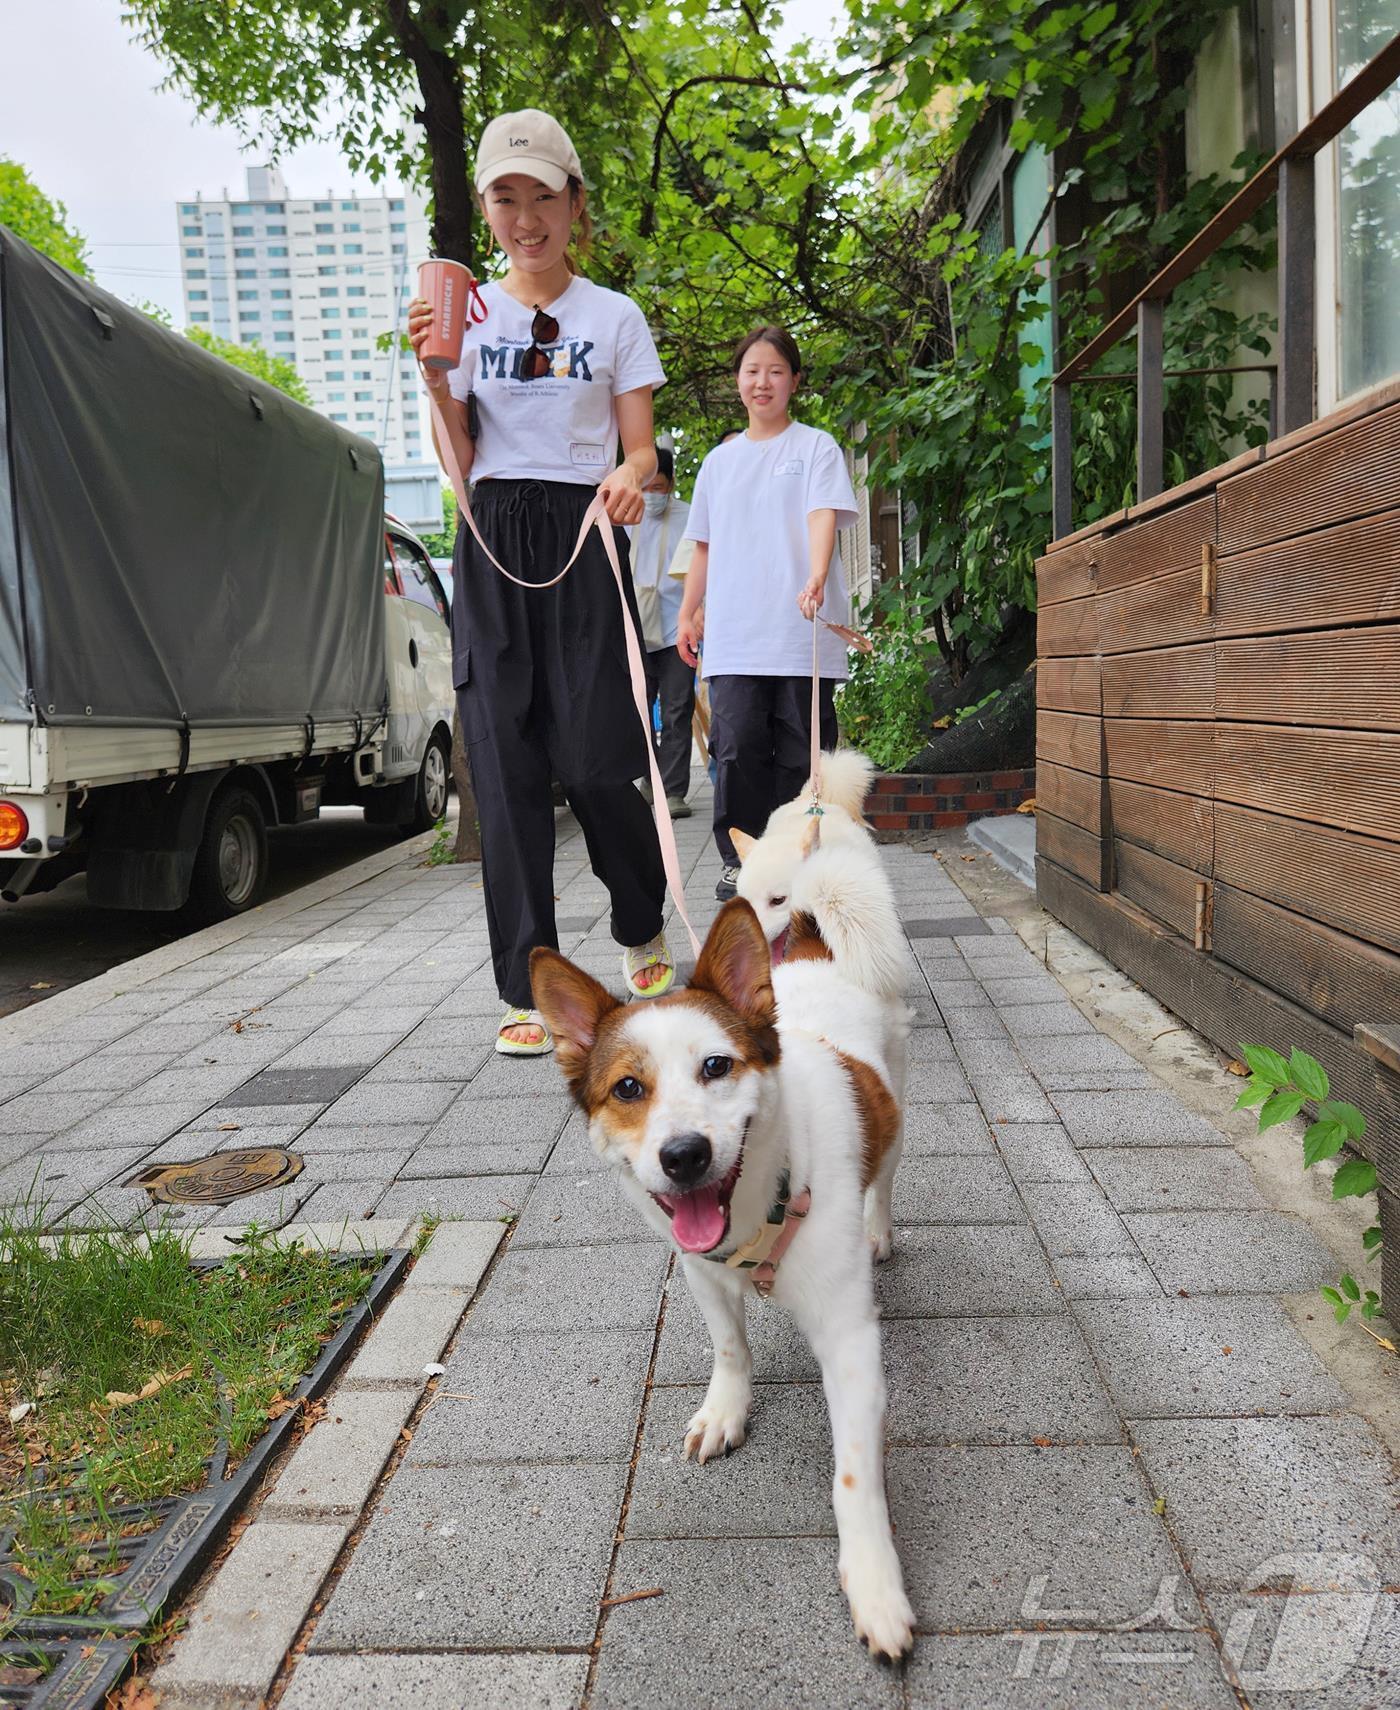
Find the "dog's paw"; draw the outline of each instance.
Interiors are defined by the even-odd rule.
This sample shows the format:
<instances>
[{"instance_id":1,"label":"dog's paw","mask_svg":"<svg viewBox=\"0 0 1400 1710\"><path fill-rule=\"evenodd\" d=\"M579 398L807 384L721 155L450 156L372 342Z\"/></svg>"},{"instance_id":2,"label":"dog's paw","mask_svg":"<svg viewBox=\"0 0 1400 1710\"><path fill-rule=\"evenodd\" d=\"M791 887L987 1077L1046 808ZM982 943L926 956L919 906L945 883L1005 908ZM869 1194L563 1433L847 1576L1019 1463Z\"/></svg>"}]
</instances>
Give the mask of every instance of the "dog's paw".
<instances>
[{"instance_id":1,"label":"dog's paw","mask_svg":"<svg viewBox=\"0 0 1400 1710\"><path fill-rule=\"evenodd\" d=\"M888 1562L869 1561L858 1566L844 1565L840 1580L848 1598L856 1636L875 1658L898 1662L913 1649L915 1617L904 1590L898 1561L892 1551Z\"/></svg>"},{"instance_id":2,"label":"dog's paw","mask_svg":"<svg viewBox=\"0 0 1400 1710\"><path fill-rule=\"evenodd\" d=\"M883 1263L891 1257L893 1244L893 1227L887 1222L881 1225L867 1219L865 1233L875 1263Z\"/></svg>"},{"instance_id":3,"label":"dog's paw","mask_svg":"<svg viewBox=\"0 0 1400 1710\"><path fill-rule=\"evenodd\" d=\"M746 1437L746 1408L723 1409L706 1403L689 1421L683 1449L684 1458L703 1464L710 1459L726 1454L742 1445Z\"/></svg>"}]
</instances>

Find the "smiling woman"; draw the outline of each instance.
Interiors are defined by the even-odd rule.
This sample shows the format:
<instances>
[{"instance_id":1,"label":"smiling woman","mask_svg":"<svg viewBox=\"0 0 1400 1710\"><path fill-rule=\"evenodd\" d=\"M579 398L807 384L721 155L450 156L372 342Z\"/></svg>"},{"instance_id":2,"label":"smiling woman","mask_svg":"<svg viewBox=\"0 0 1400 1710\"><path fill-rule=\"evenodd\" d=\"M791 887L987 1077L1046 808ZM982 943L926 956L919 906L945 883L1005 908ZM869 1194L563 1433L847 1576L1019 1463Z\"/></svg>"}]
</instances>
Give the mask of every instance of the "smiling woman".
<instances>
[{"instance_id":1,"label":"smiling woman","mask_svg":"<svg viewBox=\"0 0 1400 1710\"><path fill-rule=\"evenodd\" d=\"M487 320L471 330L456 370L424 373L451 436L450 457L474 484L473 513L489 553L533 586L522 587L500 576L467 530L459 528L454 563L454 678L478 801L489 926L498 991L509 1008L497 1034L496 1050L509 1055L542 1055L553 1043L531 999L528 960L532 947L557 947L552 876L554 831L550 776L558 778L585 833L591 864L611 895L613 936L623 948L623 974L634 996L657 997L674 981L674 962L662 932L663 871L657 837L632 779L648 771L648 758L631 697L616 590L601 540L590 533L570 574L550 585L572 550L591 501L600 496L625 556L623 526L641 521L644 485L655 473L652 395L665 379L643 314L629 298L591 283L578 269L590 232L582 167L568 134L549 114L528 109L500 116L485 128L474 183L491 234L509 264L502 278L482 288ZM408 322L415 349L429 336L428 305L415 300ZM631 621L640 633L630 575L623 577Z\"/></svg>"}]
</instances>

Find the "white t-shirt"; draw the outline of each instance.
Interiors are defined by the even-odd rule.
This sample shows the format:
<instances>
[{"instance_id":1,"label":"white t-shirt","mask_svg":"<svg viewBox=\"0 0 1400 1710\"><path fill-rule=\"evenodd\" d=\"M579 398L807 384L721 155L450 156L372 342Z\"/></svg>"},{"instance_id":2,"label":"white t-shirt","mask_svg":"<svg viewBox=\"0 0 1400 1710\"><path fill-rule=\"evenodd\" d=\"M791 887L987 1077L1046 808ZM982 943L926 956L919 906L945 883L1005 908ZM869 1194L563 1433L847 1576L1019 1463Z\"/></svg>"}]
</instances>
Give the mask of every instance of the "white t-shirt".
<instances>
[{"instance_id":1,"label":"white t-shirt","mask_svg":"<svg viewBox=\"0 0 1400 1710\"><path fill-rule=\"evenodd\" d=\"M742 433L710 452L700 468L693 495L686 537L709 544L703 656L704 675L807 676L811 670L812 626L799 612L796 598L810 576L807 518L813 510L835 509L837 529L856 523L856 499L840 448L826 432L794 421L780 436L756 441ZM838 550L834 549L821 614L830 621L850 624L849 603ZM824 679L847 677L847 644L819 625L819 670Z\"/></svg>"},{"instance_id":2,"label":"white t-shirt","mask_svg":"<svg viewBox=\"0 0 1400 1710\"><path fill-rule=\"evenodd\" d=\"M684 589L684 578L694 545L684 537L690 506L673 495L667 495L667 505L656 514L649 508L641 523L627 528L631 549L631 565L646 649L651 652L675 644Z\"/></svg>"},{"instance_id":3,"label":"white t-shirt","mask_svg":"<svg viewBox=\"0 0 1400 1710\"><path fill-rule=\"evenodd\" d=\"M497 283L488 283L481 289L488 316L480 326L468 325L461 364L448 375L451 396L465 403L469 393L476 393L480 424L472 472L473 482L490 477L534 479L596 485L616 466L618 441L615 395L646 386L657 388L666 380L649 330L639 307L629 298L577 275L555 302L541 306L559 323L560 340L543 347L553 358L553 373L528 381L518 378L519 355L530 346L534 308L520 304Z\"/></svg>"}]
</instances>

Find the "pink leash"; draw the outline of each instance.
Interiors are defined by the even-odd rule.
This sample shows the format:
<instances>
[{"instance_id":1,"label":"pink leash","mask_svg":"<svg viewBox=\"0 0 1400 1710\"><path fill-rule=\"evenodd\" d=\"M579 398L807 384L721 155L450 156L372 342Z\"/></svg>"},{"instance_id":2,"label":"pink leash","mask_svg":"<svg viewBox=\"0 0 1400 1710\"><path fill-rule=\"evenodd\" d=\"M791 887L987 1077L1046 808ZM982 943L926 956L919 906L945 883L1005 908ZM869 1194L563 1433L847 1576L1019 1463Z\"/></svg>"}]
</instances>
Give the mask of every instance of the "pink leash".
<instances>
[{"instance_id":1,"label":"pink leash","mask_svg":"<svg viewBox=\"0 0 1400 1710\"><path fill-rule=\"evenodd\" d=\"M545 589L555 586L571 571L583 548L589 529L596 526L613 574L621 608L633 700L643 727L653 799L653 811L667 884L696 958L702 946L688 915L675 835L654 744L639 640L627 602L617 546L601 495L592 500L582 521L573 552L559 573L548 582L534 583L516 577L502 565L487 546L474 519L468 495L439 399L428 389L430 407L440 447L459 508L481 552L498 571L515 585L531 589Z\"/></svg>"}]
</instances>

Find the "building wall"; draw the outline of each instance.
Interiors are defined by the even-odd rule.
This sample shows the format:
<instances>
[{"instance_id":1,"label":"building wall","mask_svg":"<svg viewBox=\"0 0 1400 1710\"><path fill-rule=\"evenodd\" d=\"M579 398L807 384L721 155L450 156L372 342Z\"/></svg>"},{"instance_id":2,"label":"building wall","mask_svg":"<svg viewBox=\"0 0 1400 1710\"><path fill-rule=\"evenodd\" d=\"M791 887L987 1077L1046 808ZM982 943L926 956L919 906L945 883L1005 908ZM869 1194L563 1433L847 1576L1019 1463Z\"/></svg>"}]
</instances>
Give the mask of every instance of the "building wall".
<instances>
[{"instance_id":1,"label":"building wall","mask_svg":"<svg viewBox=\"0 0 1400 1710\"><path fill-rule=\"evenodd\" d=\"M276 168L249 168L243 199L197 197L176 205L186 320L234 343L260 345L295 363L318 410L379 445L388 468L434 469L427 413L412 358L395 347L382 353L375 347L379 334L403 325L404 309L415 288L415 266L428 252L428 223L423 199L409 192L399 197L292 197Z\"/></svg>"}]
</instances>

